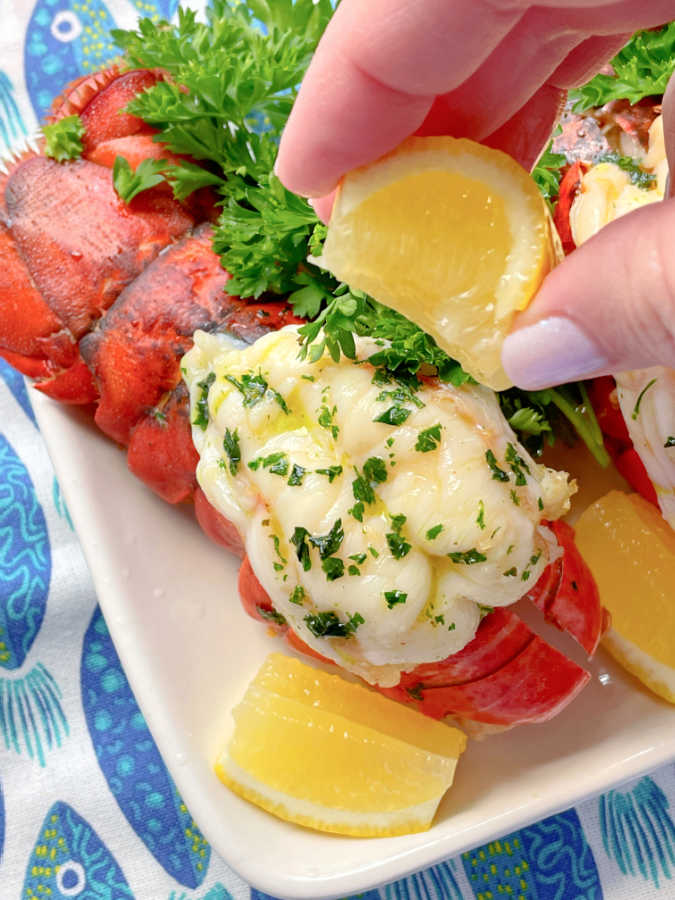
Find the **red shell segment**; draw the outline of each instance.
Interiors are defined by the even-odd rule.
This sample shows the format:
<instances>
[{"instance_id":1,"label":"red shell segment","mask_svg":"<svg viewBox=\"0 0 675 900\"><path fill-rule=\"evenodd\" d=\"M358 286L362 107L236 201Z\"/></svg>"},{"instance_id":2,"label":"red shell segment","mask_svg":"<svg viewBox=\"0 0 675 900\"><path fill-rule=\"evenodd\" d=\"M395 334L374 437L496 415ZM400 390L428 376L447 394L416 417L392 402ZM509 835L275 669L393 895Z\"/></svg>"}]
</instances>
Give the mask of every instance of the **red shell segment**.
<instances>
[{"instance_id":1,"label":"red shell segment","mask_svg":"<svg viewBox=\"0 0 675 900\"><path fill-rule=\"evenodd\" d=\"M194 495L195 511L198 522L207 535L213 540L231 552L240 557L244 557L244 545L236 527L210 504L201 488L197 488ZM240 573L239 582L241 597L247 597L246 590L241 593L242 582L246 589L254 584L250 581L243 581ZM256 596L259 596L259 592L264 592L262 585L255 586ZM272 609L272 604L265 592L268 603L266 608Z\"/></svg>"},{"instance_id":2,"label":"red shell segment","mask_svg":"<svg viewBox=\"0 0 675 900\"><path fill-rule=\"evenodd\" d=\"M167 502L174 504L191 498L196 488L196 469L199 457L192 441L187 387L180 382L174 390L165 394L154 408L146 413L131 431L127 454L127 461L130 471Z\"/></svg>"}]
</instances>

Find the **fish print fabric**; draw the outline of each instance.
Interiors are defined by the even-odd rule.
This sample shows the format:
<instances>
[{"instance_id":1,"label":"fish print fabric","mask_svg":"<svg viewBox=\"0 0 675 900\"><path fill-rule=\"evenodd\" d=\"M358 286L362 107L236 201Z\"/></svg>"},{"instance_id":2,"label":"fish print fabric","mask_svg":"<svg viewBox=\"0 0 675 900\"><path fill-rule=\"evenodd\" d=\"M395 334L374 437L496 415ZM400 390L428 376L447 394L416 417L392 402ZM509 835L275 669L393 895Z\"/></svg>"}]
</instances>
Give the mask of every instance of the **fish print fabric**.
<instances>
[{"instance_id":1,"label":"fish print fabric","mask_svg":"<svg viewBox=\"0 0 675 900\"><path fill-rule=\"evenodd\" d=\"M25 379L0 360L0 900L48 898L60 900L277 900L242 881L212 850L177 791L133 695L108 632L69 514L36 424ZM664 900L675 897L675 765L671 764L583 803L396 882L362 891L360 900ZM116 55L111 29L132 26L139 14L153 18L175 16L177 0L0 0L0 155L33 134L64 82L103 66Z\"/></svg>"}]
</instances>

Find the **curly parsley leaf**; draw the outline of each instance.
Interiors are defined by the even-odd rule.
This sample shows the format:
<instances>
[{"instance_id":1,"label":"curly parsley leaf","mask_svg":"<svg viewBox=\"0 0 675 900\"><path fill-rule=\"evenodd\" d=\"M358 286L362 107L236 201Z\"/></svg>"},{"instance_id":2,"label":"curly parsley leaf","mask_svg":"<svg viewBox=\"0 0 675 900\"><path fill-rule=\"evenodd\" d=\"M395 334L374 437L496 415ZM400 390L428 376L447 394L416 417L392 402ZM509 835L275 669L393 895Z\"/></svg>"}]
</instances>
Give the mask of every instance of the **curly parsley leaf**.
<instances>
[{"instance_id":1,"label":"curly parsley leaf","mask_svg":"<svg viewBox=\"0 0 675 900\"><path fill-rule=\"evenodd\" d=\"M599 107L614 99L626 99L633 105L646 96L662 95L675 68L675 22L671 22L662 29L638 32L612 60L613 75L598 74L585 85L570 92L570 97L575 101L574 112L582 112L591 107Z\"/></svg>"},{"instance_id":2,"label":"curly parsley leaf","mask_svg":"<svg viewBox=\"0 0 675 900\"><path fill-rule=\"evenodd\" d=\"M124 157L117 155L113 167L113 185L119 197L125 204L129 204L134 197L146 190L161 184L165 180L163 172L167 164L167 160L144 159L135 170Z\"/></svg>"},{"instance_id":3,"label":"curly parsley leaf","mask_svg":"<svg viewBox=\"0 0 675 900\"><path fill-rule=\"evenodd\" d=\"M63 118L52 124L45 125L42 130L45 138L45 155L59 162L76 159L80 157L83 151L82 138L85 132L85 127L78 115L72 115Z\"/></svg>"}]
</instances>

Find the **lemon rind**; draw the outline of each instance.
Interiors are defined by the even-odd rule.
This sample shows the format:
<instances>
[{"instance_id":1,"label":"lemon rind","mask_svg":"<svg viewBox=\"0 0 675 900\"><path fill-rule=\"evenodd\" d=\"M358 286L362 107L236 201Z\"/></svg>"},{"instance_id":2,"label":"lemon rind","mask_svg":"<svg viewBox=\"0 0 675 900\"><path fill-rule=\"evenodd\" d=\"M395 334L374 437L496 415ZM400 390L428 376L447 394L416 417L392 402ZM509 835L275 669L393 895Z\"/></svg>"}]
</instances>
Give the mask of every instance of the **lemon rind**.
<instances>
[{"instance_id":1,"label":"lemon rind","mask_svg":"<svg viewBox=\"0 0 675 900\"><path fill-rule=\"evenodd\" d=\"M603 645L620 665L636 677L653 692L669 702L675 704L675 668L658 661L614 629L610 629L603 639Z\"/></svg>"},{"instance_id":2,"label":"lemon rind","mask_svg":"<svg viewBox=\"0 0 675 900\"><path fill-rule=\"evenodd\" d=\"M304 799L292 798L282 792L263 784L253 777L234 761L226 752L221 756L216 764L216 772L221 781L238 795L282 819L318 830L351 836L366 837L392 836L428 830L444 793L416 805L397 810L381 813L331 808Z\"/></svg>"}]
</instances>

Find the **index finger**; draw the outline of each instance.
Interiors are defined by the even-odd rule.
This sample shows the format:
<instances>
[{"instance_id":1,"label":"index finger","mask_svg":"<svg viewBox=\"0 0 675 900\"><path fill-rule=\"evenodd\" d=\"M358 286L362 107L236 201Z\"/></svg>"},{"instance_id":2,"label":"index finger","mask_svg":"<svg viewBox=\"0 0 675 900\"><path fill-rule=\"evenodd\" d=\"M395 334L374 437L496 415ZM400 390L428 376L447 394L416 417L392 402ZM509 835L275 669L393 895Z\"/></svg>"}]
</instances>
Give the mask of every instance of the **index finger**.
<instances>
[{"instance_id":1,"label":"index finger","mask_svg":"<svg viewBox=\"0 0 675 900\"><path fill-rule=\"evenodd\" d=\"M424 3L411 3L407 0L343 0L329 25L310 66L283 135L275 169L287 188L312 197L328 193L343 173L390 150L420 126L436 97L464 81L489 55L522 14L523 10L500 11L484 0L430 0ZM462 47L462 53L452 53L453 47Z\"/></svg>"}]
</instances>

